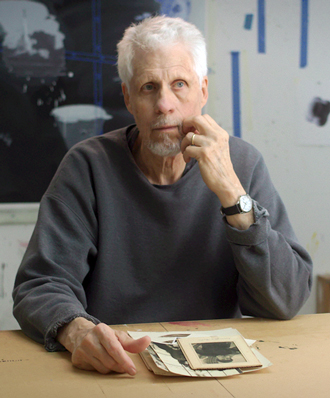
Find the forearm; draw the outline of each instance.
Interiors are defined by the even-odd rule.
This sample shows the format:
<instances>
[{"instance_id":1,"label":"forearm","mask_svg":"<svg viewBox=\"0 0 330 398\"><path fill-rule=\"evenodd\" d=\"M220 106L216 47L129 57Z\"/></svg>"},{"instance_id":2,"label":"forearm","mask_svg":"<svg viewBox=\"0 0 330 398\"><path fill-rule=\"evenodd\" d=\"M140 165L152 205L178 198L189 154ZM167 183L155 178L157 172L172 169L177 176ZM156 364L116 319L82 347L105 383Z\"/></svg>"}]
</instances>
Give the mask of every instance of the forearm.
<instances>
[{"instance_id":1,"label":"forearm","mask_svg":"<svg viewBox=\"0 0 330 398\"><path fill-rule=\"evenodd\" d=\"M249 230L239 234L232 229L229 232L229 238L239 276L237 291L242 312L246 315L284 319L292 318L299 310L310 294L312 275L312 264L309 255L297 242L272 229L267 217L263 216Z\"/></svg>"},{"instance_id":2,"label":"forearm","mask_svg":"<svg viewBox=\"0 0 330 398\"><path fill-rule=\"evenodd\" d=\"M56 338L58 329L67 324L77 317L80 319L84 318L94 324L99 323L99 320L86 313L84 307L70 291L66 285L60 286L57 284L44 283L42 278L39 280L27 281L19 285L14 291L14 314L24 333L34 340L44 345L48 351L54 351L63 350L67 346L62 346ZM37 282L41 285L36 286Z\"/></svg>"},{"instance_id":3,"label":"forearm","mask_svg":"<svg viewBox=\"0 0 330 398\"><path fill-rule=\"evenodd\" d=\"M90 269L89 260L95 257L97 251L90 233L83 228L81 221L81 217L77 217L63 202L52 197L45 195L40 206L39 218L18 272L13 293L14 303L14 314L22 329L27 335L40 343L44 343L47 350L53 351L64 349L56 339L57 329L77 317L83 317L96 324L100 321L86 312L87 304L87 299L82 283Z\"/></svg>"}]
</instances>

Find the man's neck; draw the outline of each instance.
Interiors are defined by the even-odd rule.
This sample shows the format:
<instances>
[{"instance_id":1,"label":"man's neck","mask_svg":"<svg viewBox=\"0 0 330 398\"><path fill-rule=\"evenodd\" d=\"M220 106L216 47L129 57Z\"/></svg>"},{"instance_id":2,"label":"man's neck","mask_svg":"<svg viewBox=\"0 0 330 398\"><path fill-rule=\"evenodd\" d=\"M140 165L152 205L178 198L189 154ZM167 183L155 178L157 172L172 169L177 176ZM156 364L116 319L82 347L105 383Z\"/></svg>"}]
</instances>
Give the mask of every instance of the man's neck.
<instances>
[{"instance_id":1,"label":"man's neck","mask_svg":"<svg viewBox=\"0 0 330 398\"><path fill-rule=\"evenodd\" d=\"M142 172L143 172L150 183L160 185L169 185L174 183L180 179L184 171L186 164L181 153L174 156L164 157L157 155L153 154L147 147L143 146L138 146L134 145L132 153L136 163Z\"/></svg>"}]
</instances>

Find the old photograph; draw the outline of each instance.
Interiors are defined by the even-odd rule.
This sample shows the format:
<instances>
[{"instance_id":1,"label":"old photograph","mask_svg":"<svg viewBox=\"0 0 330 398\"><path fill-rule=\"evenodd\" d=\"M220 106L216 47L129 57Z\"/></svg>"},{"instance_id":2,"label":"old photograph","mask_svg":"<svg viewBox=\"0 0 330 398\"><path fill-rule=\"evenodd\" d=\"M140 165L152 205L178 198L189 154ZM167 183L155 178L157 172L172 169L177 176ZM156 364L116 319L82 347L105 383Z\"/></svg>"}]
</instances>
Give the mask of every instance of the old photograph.
<instances>
[{"instance_id":1,"label":"old photograph","mask_svg":"<svg viewBox=\"0 0 330 398\"><path fill-rule=\"evenodd\" d=\"M184 355L192 369L222 369L246 367L262 366L247 344L242 336L237 336L221 337L215 336L213 337L190 338L178 339L177 341Z\"/></svg>"}]
</instances>

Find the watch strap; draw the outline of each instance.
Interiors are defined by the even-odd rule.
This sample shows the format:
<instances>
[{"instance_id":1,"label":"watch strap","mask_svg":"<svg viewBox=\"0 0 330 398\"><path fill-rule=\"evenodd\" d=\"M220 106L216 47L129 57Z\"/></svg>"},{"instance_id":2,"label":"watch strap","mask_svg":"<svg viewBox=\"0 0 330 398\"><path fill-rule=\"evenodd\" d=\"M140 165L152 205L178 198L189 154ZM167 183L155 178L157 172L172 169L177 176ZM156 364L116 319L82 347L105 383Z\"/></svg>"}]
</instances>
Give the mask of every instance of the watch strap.
<instances>
[{"instance_id":1,"label":"watch strap","mask_svg":"<svg viewBox=\"0 0 330 398\"><path fill-rule=\"evenodd\" d=\"M221 207L221 213L226 215L228 216L242 213L240 208L239 203L236 203L236 204L232 206L227 208Z\"/></svg>"}]
</instances>

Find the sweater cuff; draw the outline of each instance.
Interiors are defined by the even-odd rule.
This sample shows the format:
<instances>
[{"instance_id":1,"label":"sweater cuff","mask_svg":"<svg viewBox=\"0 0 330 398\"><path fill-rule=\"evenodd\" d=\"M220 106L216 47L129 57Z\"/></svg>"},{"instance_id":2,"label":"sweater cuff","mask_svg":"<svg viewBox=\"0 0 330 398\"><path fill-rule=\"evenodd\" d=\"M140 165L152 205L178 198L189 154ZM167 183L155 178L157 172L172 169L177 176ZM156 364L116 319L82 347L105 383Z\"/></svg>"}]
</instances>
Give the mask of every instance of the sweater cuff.
<instances>
[{"instance_id":1,"label":"sweater cuff","mask_svg":"<svg viewBox=\"0 0 330 398\"><path fill-rule=\"evenodd\" d=\"M84 313L80 313L72 314L50 325L46 331L44 341L45 349L50 352L57 351L66 351L66 348L56 340L58 329L74 320L75 318L82 317L92 322L96 325L100 323L98 319L88 314L83 312Z\"/></svg>"},{"instance_id":2,"label":"sweater cuff","mask_svg":"<svg viewBox=\"0 0 330 398\"><path fill-rule=\"evenodd\" d=\"M255 222L246 230L239 230L231 226L227 221L225 215L223 219L226 225L226 231L227 237L229 242L237 245L248 246L255 246L260 244L267 239L271 229L271 227L268 219L269 215L268 211L259 204L253 199L253 206L254 216Z\"/></svg>"}]
</instances>

